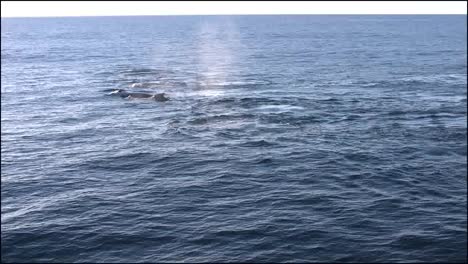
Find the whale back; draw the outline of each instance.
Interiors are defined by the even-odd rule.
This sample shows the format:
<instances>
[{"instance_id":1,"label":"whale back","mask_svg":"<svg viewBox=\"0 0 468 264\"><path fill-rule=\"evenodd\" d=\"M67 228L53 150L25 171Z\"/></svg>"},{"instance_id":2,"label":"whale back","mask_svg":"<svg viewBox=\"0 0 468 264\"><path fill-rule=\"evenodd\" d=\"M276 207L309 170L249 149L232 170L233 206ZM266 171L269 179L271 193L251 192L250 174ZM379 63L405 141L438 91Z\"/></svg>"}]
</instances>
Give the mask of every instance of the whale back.
<instances>
[{"instance_id":1,"label":"whale back","mask_svg":"<svg viewBox=\"0 0 468 264\"><path fill-rule=\"evenodd\" d=\"M165 98L165 93L158 93L160 94L155 94L153 97L153 98L155 101L159 101L164 102L162 101L166 101L170 100L166 97Z\"/></svg>"}]
</instances>

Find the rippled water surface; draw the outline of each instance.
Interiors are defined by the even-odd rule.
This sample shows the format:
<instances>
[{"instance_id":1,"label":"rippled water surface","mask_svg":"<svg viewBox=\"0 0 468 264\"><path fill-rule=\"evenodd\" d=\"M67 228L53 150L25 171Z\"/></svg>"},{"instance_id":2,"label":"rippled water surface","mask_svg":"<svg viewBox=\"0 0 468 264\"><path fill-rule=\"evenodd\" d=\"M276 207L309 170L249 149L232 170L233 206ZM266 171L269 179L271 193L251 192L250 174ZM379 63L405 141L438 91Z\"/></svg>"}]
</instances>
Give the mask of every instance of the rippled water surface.
<instances>
[{"instance_id":1,"label":"rippled water surface","mask_svg":"<svg viewBox=\"0 0 468 264\"><path fill-rule=\"evenodd\" d=\"M333 261L344 262L467 262L467 49L466 16L189 16L185 17L135 17L2 19L1 28L1 262L239 262ZM172 100L165 102L107 95L118 88L131 92L164 93Z\"/></svg>"}]
</instances>

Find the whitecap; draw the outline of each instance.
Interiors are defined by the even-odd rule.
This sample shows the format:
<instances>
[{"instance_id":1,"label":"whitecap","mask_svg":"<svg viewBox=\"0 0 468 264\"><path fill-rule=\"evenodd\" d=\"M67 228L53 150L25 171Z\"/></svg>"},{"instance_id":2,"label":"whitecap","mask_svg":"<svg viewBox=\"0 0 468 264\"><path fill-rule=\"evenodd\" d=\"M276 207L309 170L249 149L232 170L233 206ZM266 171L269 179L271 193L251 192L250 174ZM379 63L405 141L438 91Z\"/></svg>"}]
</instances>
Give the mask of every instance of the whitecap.
<instances>
[{"instance_id":1,"label":"whitecap","mask_svg":"<svg viewBox=\"0 0 468 264\"><path fill-rule=\"evenodd\" d=\"M284 105L264 105L257 108L257 109L262 110L275 111L276 109L276 112L283 112L295 110L301 110L305 109L303 107L290 105L282 104Z\"/></svg>"},{"instance_id":2,"label":"whitecap","mask_svg":"<svg viewBox=\"0 0 468 264\"><path fill-rule=\"evenodd\" d=\"M416 82L433 83L437 83L458 84L466 84L466 75L462 74L434 74L436 75L432 75L424 76L423 75L417 76L413 76L405 77L400 79L401 81L410 82Z\"/></svg>"}]
</instances>

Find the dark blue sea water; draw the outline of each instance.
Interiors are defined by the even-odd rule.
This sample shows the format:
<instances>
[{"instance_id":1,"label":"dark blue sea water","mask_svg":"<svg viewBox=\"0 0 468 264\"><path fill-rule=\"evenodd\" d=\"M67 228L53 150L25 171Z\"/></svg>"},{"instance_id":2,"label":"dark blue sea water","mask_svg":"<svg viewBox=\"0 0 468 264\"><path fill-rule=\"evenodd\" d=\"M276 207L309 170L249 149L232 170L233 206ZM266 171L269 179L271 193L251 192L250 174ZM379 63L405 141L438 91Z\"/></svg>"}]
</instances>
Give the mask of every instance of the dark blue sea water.
<instances>
[{"instance_id":1,"label":"dark blue sea water","mask_svg":"<svg viewBox=\"0 0 468 264\"><path fill-rule=\"evenodd\" d=\"M1 19L1 262L373 262L467 262L467 16L176 16L172 17L116 17ZM165 102L123 98L107 95L116 88L153 94L163 92L172 100Z\"/></svg>"}]
</instances>

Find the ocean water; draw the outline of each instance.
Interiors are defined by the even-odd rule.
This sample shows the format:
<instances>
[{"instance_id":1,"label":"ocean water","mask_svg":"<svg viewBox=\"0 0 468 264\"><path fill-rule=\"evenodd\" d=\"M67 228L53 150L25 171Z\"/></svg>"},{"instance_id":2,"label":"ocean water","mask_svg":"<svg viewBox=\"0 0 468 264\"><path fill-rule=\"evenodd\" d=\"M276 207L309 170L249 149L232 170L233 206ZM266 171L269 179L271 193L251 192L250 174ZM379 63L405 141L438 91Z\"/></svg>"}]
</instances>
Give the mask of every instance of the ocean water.
<instances>
[{"instance_id":1,"label":"ocean water","mask_svg":"<svg viewBox=\"0 0 468 264\"><path fill-rule=\"evenodd\" d=\"M1 19L1 262L467 262L467 24L465 16L170 16L166 17L11 18ZM165 102L108 96L114 89L149 93L164 93L172 100Z\"/></svg>"}]
</instances>

